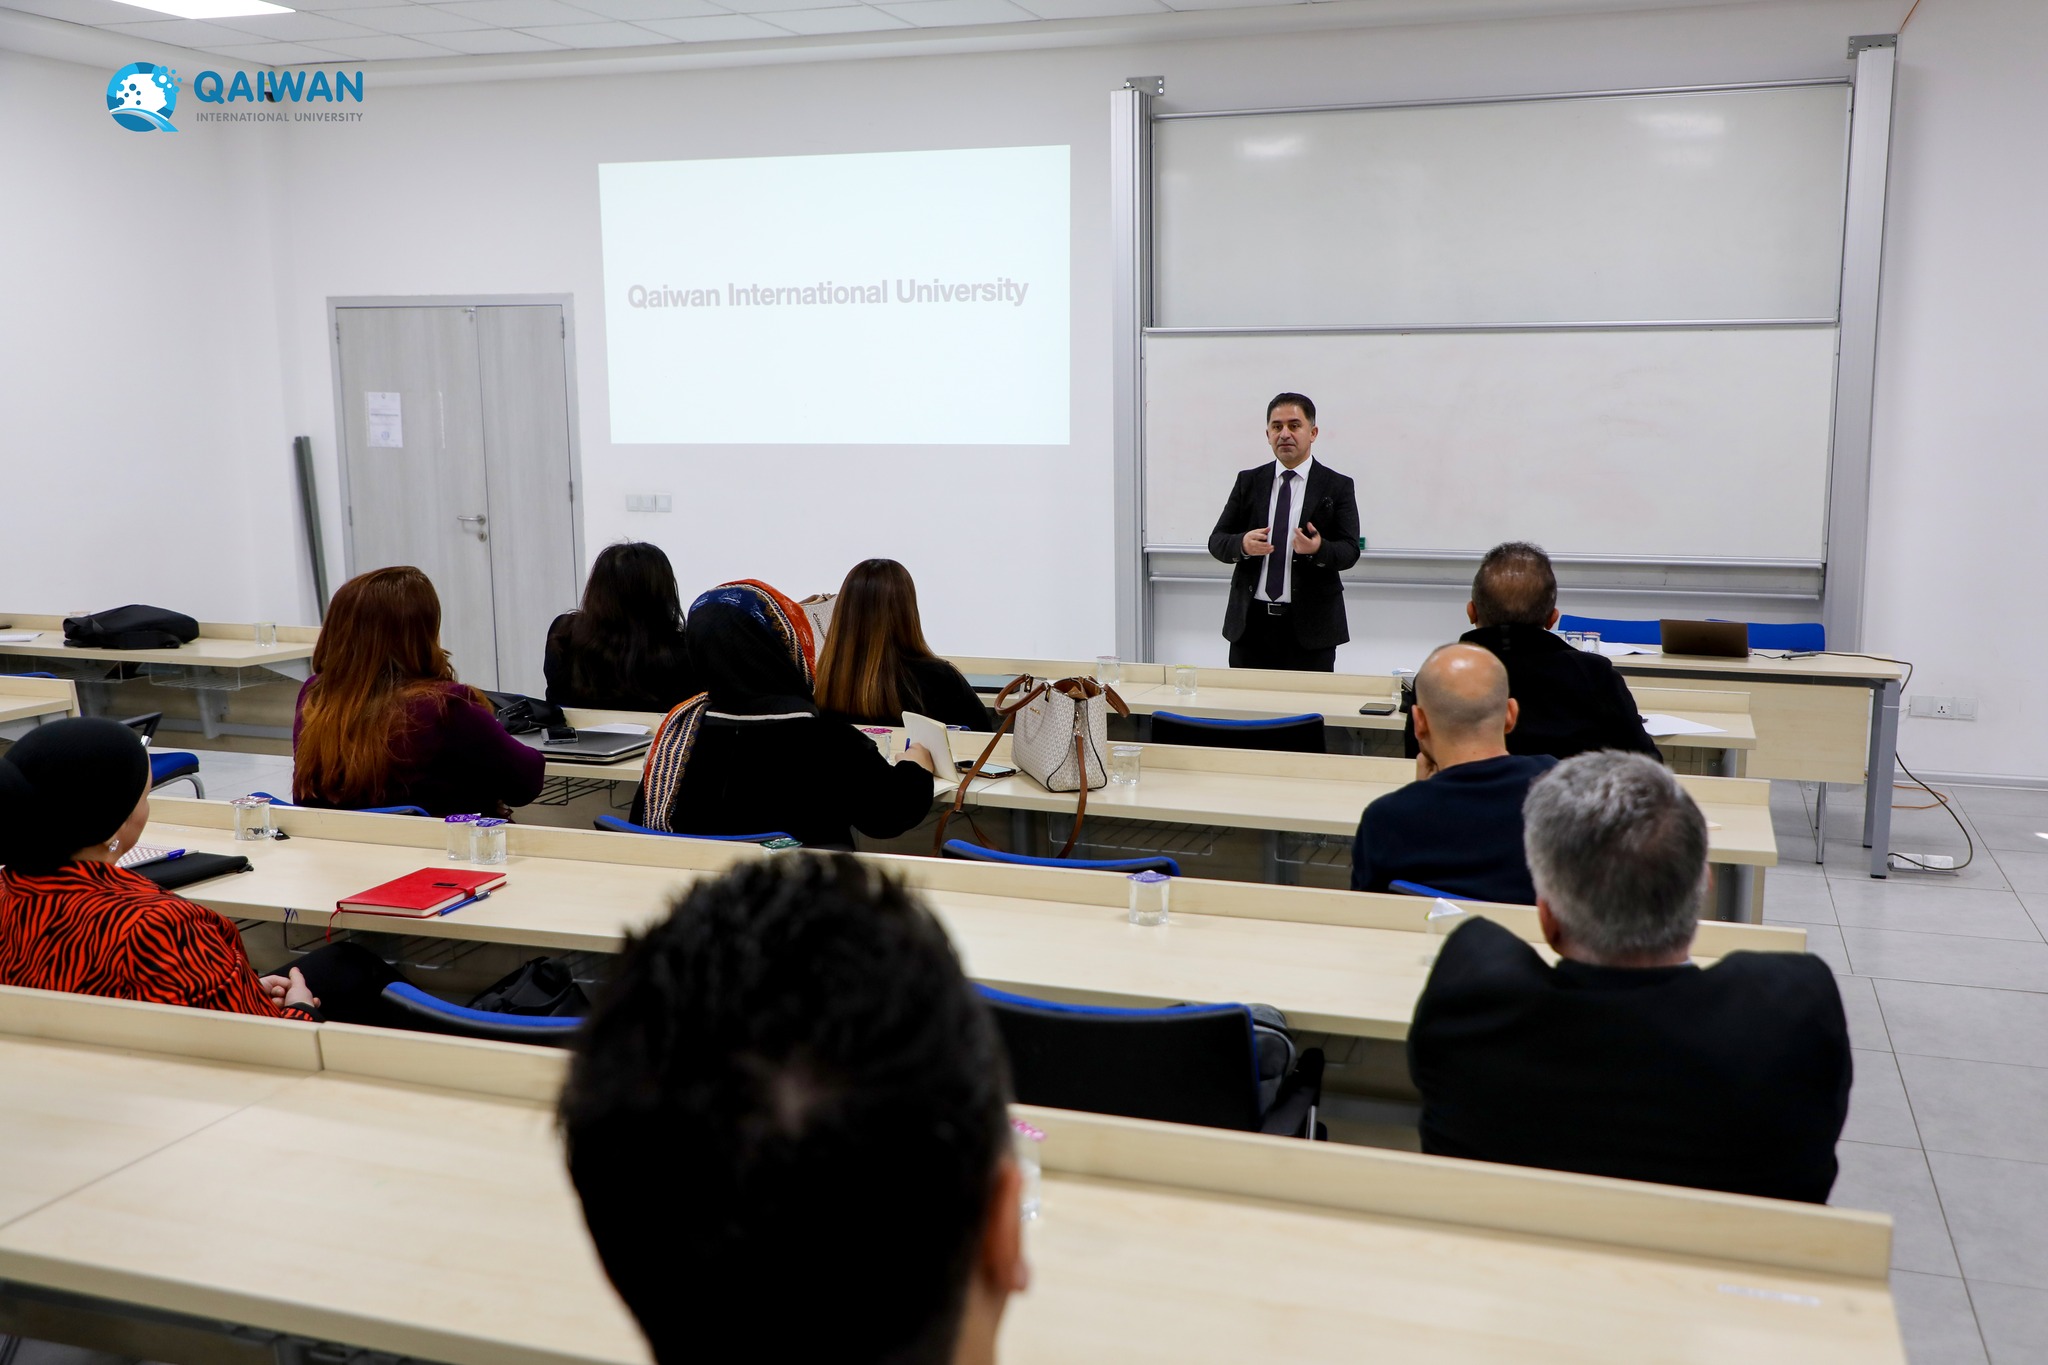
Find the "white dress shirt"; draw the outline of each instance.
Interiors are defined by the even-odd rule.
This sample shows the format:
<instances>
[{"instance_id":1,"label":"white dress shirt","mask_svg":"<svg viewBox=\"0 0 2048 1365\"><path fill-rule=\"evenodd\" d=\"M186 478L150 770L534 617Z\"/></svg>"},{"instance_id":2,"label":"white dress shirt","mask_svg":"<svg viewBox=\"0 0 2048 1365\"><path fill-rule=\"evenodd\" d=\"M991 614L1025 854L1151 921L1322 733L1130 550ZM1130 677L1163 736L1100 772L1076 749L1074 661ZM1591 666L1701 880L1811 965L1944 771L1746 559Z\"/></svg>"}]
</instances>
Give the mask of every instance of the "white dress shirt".
<instances>
[{"instance_id":1,"label":"white dress shirt","mask_svg":"<svg viewBox=\"0 0 2048 1365\"><path fill-rule=\"evenodd\" d=\"M1313 460L1311 455L1293 470L1295 476L1290 489L1292 519L1286 528L1275 526L1275 520L1285 467L1276 458L1273 483L1269 499L1267 523L1274 554L1283 558L1283 574L1280 593L1276 596L1267 593L1267 563L1262 560L1254 591L1255 600L1291 603L1292 577L1292 530L1302 524L1306 511L1306 487Z\"/></svg>"}]
</instances>

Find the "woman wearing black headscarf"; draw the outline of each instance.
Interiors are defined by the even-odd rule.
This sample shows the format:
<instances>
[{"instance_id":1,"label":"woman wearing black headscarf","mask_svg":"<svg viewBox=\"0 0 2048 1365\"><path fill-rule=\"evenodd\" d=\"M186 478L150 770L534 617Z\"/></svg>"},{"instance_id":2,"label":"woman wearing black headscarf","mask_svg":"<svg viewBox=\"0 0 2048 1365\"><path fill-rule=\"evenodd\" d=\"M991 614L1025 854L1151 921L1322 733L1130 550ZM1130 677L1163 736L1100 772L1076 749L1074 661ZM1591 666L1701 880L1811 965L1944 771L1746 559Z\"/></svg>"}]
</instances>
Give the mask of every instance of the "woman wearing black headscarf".
<instances>
[{"instance_id":1,"label":"woman wearing black headscarf","mask_svg":"<svg viewBox=\"0 0 2048 1365\"><path fill-rule=\"evenodd\" d=\"M903 762L891 764L867 736L846 722L821 718L812 696L813 664L799 607L760 584L728 583L701 595L690 609L684 631L690 658L707 690L668 713L650 751L634 810L635 821L663 831L694 834L786 833L810 847L851 848L854 828L877 839L896 836L919 824L933 805L933 757L920 746L912 746Z\"/></svg>"},{"instance_id":2,"label":"woman wearing black headscarf","mask_svg":"<svg viewBox=\"0 0 2048 1365\"><path fill-rule=\"evenodd\" d=\"M279 1017L376 1022L376 996L397 974L376 956L353 944L334 944L310 955L284 976L257 977L236 929L221 916L116 865L136 842L149 818L147 752L134 731L110 719L74 718L43 724L0 756L0 937L0 984Z\"/></svg>"}]
</instances>

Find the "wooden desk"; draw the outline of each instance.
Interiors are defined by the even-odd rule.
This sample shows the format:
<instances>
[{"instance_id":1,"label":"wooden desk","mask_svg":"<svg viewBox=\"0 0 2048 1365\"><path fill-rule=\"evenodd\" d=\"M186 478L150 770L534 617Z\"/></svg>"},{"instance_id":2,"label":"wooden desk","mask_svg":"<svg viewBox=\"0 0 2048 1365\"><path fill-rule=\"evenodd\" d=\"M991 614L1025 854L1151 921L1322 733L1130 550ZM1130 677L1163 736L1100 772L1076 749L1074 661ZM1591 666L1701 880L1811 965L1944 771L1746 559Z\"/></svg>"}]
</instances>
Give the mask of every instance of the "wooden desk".
<instances>
[{"instance_id":1,"label":"wooden desk","mask_svg":"<svg viewBox=\"0 0 2048 1365\"><path fill-rule=\"evenodd\" d=\"M1891 1221L1881 1215L1405 1154L1035 1109L1018 1111L1046 1132L1041 1218L1026 1229L1034 1284L1006 1313L1000 1356L1009 1365L1105 1360L1231 1365L1284 1352L1291 1362L1355 1362L1360 1353L1464 1364L1745 1360L1756 1365L1895 1365L1905 1358L1886 1284ZM0 1280L455 1365L644 1365L647 1349L602 1274L564 1171L548 1108L563 1056L536 1049L324 1025L311 1063L262 1069L101 1046L95 1100L107 1110L152 1114L161 1094L207 1092L220 1112L203 1128L160 1123L148 1149L25 1210L0 1210ZM91 1043L0 1038L0 1095L31 1087L94 1054ZM43 993L7 991L0 1007L31 1014ZM257 1038L281 1023L237 1018L232 1031ZM19 1136L0 1126L10 1159Z\"/></svg>"},{"instance_id":2,"label":"wooden desk","mask_svg":"<svg viewBox=\"0 0 2048 1365\"><path fill-rule=\"evenodd\" d=\"M79 715L75 686L69 680L0 674L0 725Z\"/></svg>"},{"instance_id":3,"label":"wooden desk","mask_svg":"<svg viewBox=\"0 0 2048 1365\"><path fill-rule=\"evenodd\" d=\"M107 664L140 664L156 685L190 690L196 699L202 731L209 738L217 737L226 712L226 695L258 681L274 681L279 674L302 677L318 639L318 628L278 625L276 645L259 646L254 642L253 624L199 623L200 636L178 648L164 649L67 648L62 632L63 616L0 612L0 619L14 623L3 633L37 632L31 642L0 643L0 655L45 661L83 685L89 710L99 714L105 707L91 695L106 688Z\"/></svg>"},{"instance_id":4,"label":"wooden desk","mask_svg":"<svg viewBox=\"0 0 2048 1365\"><path fill-rule=\"evenodd\" d=\"M1254 1000L1276 1005L1304 1030L1374 1038L1403 1039L1429 965L1428 902L1408 897L1182 878L1173 883L1171 922L1153 930L1127 924L1127 884L1119 874L1002 866L925 858L861 855L920 889L945 923L971 974L988 983L1046 997L1090 1003L1156 1005L1189 1001ZM416 921L340 914L337 927L521 944L561 951L619 952L626 934L664 915L675 893L700 876L764 854L754 846L514 825L507 886L450 916ZM250 856L256 870L193 885L182 893L234 919L298 922L312 938L340 897L444 859L440 824L404 817L282 807L272 817L291 839L237 844L227 804L165 797L153 800L149 842ZM1703 922L1695 947L1704 960L1737 950L1804 951L1804 933L1784 928ZM1476 909L1534 944L1541 942L1532 908L1485 905Z\"/></svg>"}]
</instances>

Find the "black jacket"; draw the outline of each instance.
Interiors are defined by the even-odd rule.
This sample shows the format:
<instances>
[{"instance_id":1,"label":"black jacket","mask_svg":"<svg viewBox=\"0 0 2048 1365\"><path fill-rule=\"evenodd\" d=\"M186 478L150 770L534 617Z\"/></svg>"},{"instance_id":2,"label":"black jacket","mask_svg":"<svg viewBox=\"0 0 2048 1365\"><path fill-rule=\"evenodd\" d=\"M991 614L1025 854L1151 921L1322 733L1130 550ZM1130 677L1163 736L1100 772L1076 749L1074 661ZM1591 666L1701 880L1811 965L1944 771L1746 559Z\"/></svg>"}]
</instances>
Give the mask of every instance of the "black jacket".
<instances>
[{"instance_id":1,"label":"black jacket","mask_svg":"<svg viewBox=\"0 0 2048 1365\"><path fill-rule=\"evenodd\" d=\"M959 726L976 732L991 729L987 707L963 675L945 659L906 662L898 684L904 710L915 712L949 726ZM855 724L901 726L901 714L886 716L856 716L834 712L832 717Z\"/></svg>"},{"instance_id":2,"label":"black jacket","mask_svg":"<svg viewBox=\"0 0 2048 1365\"><path fill-rule=\"evenodd\" d=\"M551 624L545 641L544 668L547 700L555 705L594 709L665 713L701 690L689 664L686 647L679 631L667 647L650 653L633 676L620 676L598 658L584 658L583 678L577 678L577 659L572 640L572 627L576 612L560 614Z\"/></svg>"},{"instance_id":3,"label":"black jacket","mask_svg":"<svg viewBox=\"0 0 2048 1365\"><path fill-rule=\"evenodd\" d=\"M1829 966L1811 955L1737 952L1710 968L1604 969L1566 960L1553 967L1499 924L1479 918L1459 927L1448 937L1417 1006L1407 1045L1411 1072L1423 1098L1422 1148L1435 1154L1823 1203L1837 1175L1835 1147L1847 1113L1852 1067L1843 1005Z\"/></svg>"},{"instance_id":4,"label":"black jacket","mask_svg":"<svg viewBox=\"0 0 2048 1365\"><path fill-rule=\"evenodd\" d=\"M1349 640L1340 573L1358 562L1360 525L1353 481L1318 461L1312 464L1302 496L1309 513L1294 520L1313 524L1323 541L1315 555L1294 555L1290 613L1297 644L1306 649L1325 649ZM1267 557L1244 554L1243 535L1268 523L1276 462L1269 461L1259 467L1240 472L1208 543L1212 557L1234 566L1222 635L1233 642L1241 638L1253 594L1268 563ZM1291 553L1291 527L1285 536L1275 535L1276 553Z\"/></svg>"},{"instance_id":5,"label":"black jacket","mask_svg":"<svg viewBox=\"0 0 2048 1365\"><path fill-rule=\"evenodd\" d=\"M1460 642L1481 645L1498 656L1508 672L1510 695L1519 703L1519 719L1506 739L1510 753L1547 755L1562 759L1593 750L1613 749L1661 756L1645 729L1632 694L1611 661L1602 655L1578 650L1556 634L1538 626L1506 625L1478 628L1461 635ZM1407 753L1416 752L1411 715L1406 728Z\"/></svg>"},{"instance_id":6,"label":"black jacket","mask_svg":"<svg viewBox=\"0 0 2048 1365\"><path fill-rule=\"evenodd\" d=\"M877 838L892 838L918 825L934 803L933 776L914 763L890 764L869 737L844 722L811 716L788 719L728 720L706 715L669 810L670 829L700 834L786 833L810 847L852 848L854 828ZM644 789L636 795L631 819L642 822Z\"/></svg>"},{"instance_id":7,"label":"black jacket","mask_svg":"<svg viewBox=\"0 0 2048 1365\"><path fill-rule=\"evenodd\" d=\"M1556 764L1546 756L1503 756L1455 765L1373 801L1363 812L1354 841L1351 886L1356 891L1386 891L1395 879L1412 882L1468 899L1523 905L1534 904L1534 890L1523 849L1522 807L1531 782Z\"/></svg>"}]
</instances>

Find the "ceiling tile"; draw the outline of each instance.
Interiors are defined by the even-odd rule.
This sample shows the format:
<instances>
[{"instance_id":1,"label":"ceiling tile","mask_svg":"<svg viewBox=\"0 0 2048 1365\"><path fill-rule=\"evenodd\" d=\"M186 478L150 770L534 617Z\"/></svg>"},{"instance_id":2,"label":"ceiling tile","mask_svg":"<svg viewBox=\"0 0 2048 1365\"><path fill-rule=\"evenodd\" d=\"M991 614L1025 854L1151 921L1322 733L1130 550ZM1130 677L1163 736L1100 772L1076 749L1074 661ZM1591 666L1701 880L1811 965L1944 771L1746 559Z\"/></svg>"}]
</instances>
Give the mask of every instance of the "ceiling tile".
<instances>
[{"instance_id":1,"label":"ceiling tile","mask_svg":"<svg viewBox=\"0 0 2048 1365\"><path fill-rule=\"evenodd\" d=\"M1304 3L1304 0L1165 0L1169 7L1176 10L1209 10L1246 8Z\"/></svg>"},{"instance_id":2,"label":"ceiling tile","mask_svg":"<svg viewBox=\"0 0 2048 1365\"><path fill-rule=\"evenodd\" d=\"M961 26L1021 22L1032 20L1034 16L1006 0L906 0L908 2L878 6L886 12L921 27Z\"/></svg>"},{"instance_id":3,"label":"ceiling tile","mask_svg":"<svg viewBox=\"0 0 2048 1365\"><path fill-rule=\"evenodd\" d=\"M789 37L789 31L749 16L728 14L710 17L647 21L642 26L667 35L679 41L697 42Z\"/></svg>"},{"instance_id":4,"label":"ceiling tile","mask_svg":"<svg viewBox=\"0 0 2048 1365\"><path fill-rule=\"evenodd\" d=\"M1055 20L1105 17L1166 11L1168 6L1156 0L1014 0L1019 5L1042 19Z\"/></svg>"},{"instance_id":5,"label":"ceiling tile","mask_svg":"<svg viewBox=\"0 0 2048 1365\"><path fill-rule=\"evenodd\" d=\"M864 4L853 4L831 8L775 12L773 22L798 34L814 35L871 31L911 27L908 23Z\"/></svg>"},{"instance_id":6,"label":"ceiling tile","mask_svg":"<svg viewBox=\"0 0 2048 1365\"><path fill-rule=\"evenodd\" d=\"M439 7L462 17L493 26L512 28L528 28L593 22L592 13L555 0L460 0Z\"/></svg>"},{"instance_id":7,"label":"ceiling tile","mask_svg":"<svg viewBox=\"0 0 2048 1365\"><path fill-rule=\"evenodd\" d=\"M142 21L151 19L151 12L111 0L5 0L5 7L81 25L97 26ZM168 19L173 16L159 15L159 19Z\"/></svg>"},{"instance_id":8,"label":"ceiling tile","mask_svg":"<svg viewBox=\"0 0 2048 1365\"><path fill-rule=\"evenodd\" d=\"M576 0L578 7L609 19L638 23L650 19L686 18L725 13L727 8L710 0Z\"/></svg>"},{"instance_id":9,"label":"ceiling tile","mask_svg":"<svg viewBox=\"0 0 2048 1365\"><path fill-rule=\"evenodd\" d=\"M315 41L330 38L364 36L368 31L360 26L318 14L293 12L282 14L243 16L210 21L265 40L282 41Z\"/></svg>"},{"instance_id":10,"label":"ceiling tile","mask_svg":"<svg viewBox=\"0 0 2048 1365\"><path fill-rule=\"evenodd\" d=\"M207 49L212 53L234 62L262 66L283 66L332 64L339 60L335 54L305 45L282 43L263 43L225 46Z\"/></svg>"},{"instance_id":11,"label":"ceiling tile","mask_svg":"<svg viewBox=\"0 0 2048 1365\"><path fill-rule=\"evenodd\" d=\"M389 8L398 0L290 0L290 8L300 11L339 12L336 17L347 18L345 11L361 8ZM279 3L283 0L272 0Z\"/></svg>"},{"instance_id":12,"label":"ceiling tile","mask_svg":"<svg viewBox=\"0 0 2048 1365\"><path fill-rule=\"evenodd\" d=\"M368 36L322 40L319 46L346 58L365 61L441 57L450 55L449 49L415 38L392 35L373 34Z\"/></svg>"},{"instance_id":13,"label":"ceiling tile","mask_svg":"<svg viewBox=\"0 0 2048 1365\"><path fill-rule=\"evenodd\" d=\"M434 34L434 43L464 54L483 55L563 50L560 45L515 30L488 28Z\"/></svg>"},{"instance_id":14,"label":"ceiling tile","mask_svg":"<svg viewBox=\"0 0 2048 1365\"><path fill-rule=\"evenodd\" d=\"M816 9L820 7L820 0L719 0L729 9L737 13L764 14L782 10Z\"/></svg>"},{"instance_id":15,"label":"ceiling tile","mask_svg":"<svg viewBox=\"0 0 2048 1365\"><path fill-rule=\"evenodd\" d=\"M380 33L401 35L435 33L488 27L476 21L449 13L437 6L425 4L387 5L380 7L349 10L343 18L345 22L361 26Z\"/></svg>"},{"instance_id":16,"label":"ceiling tile","mask_svg":"<svg viewBox=\"0 0 2048 1365\"><path fill-rule=\"evenodd\" d=\"M141 23L131 22L99 26L105 31L136 39L192 48L211 48L217 45L250 42L248 34L206 21L168 19Z\"/></svg>"},{"instance_id":17,"label":"ceiling tile","mask_svg":"<svg viewBox=\"0 0 2048 1365\"><path fill-rule=\"evenodd\" d=\"M672 43L674 39L628 23L611 22L558 26L547 26L529 30L533 35L569 48L591 49Z\"/></svg>"}]
</instances>

